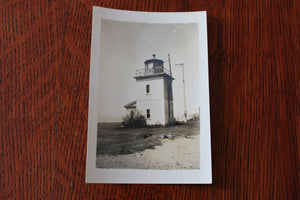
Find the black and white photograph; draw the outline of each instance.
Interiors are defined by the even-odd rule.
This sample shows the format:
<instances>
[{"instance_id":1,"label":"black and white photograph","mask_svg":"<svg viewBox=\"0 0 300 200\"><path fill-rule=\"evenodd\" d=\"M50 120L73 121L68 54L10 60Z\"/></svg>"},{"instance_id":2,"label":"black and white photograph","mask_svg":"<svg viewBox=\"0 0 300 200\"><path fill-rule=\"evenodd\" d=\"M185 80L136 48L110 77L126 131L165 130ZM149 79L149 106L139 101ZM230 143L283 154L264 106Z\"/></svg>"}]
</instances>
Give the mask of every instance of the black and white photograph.
<instances>
[{"instance_id":1,"label":"black and white photograph","mask_svg":"<svg viewBox=\"0 0 300 200\"><path fill-rule=\"evenodd\" d=\"M96 166L100 168L162 169L200 169L200 163L199 116L200 106L198 56L198 29L197 24L159 24L124 22L107 20L103 19L102 22L100 42L100 67L98 91L99 96L97 136L97 153Z\"/></svg>"},{"instance_id":2,"label":"black and white photograph","mask_svg":"<svg viewBox=\"0 0 300 200\"><path fill-rule=\"evenodd\" d=\"M91 62L89 120L87 172L87 181L88 183L89 166L93 166L93 172L105 172L120 173L125 177L136 170L140 173L155 173L172 172L183 173L204 170L211 164L201 165L202 154L205 159L209 155L206 162L210 162L210 147L207 154L202 153L201 136L206 134L200 132L210 125L207 115L201 114L209 108L203 104L203 100L208 100L208 93L201 93L201 88L208 87L208 82L204 82L203 78L206 74L201 74L201 52L206 51L205 46L201 48L201 29L207 27L200 27L198 21L181 20L177 21L170 16L170 22L168 15L157 14L155 21L148 13L143 13L99 8L100 16L111 15L115 17L99 17L97 21L97 31L95 31L95 17L93 21L92 52ZM120 182L117 177L106 177L107 182ZM160 182L164 180L147 180L147 174L144 180L141 175L141 182ZM116 17L113 12L121 13L123 17ZM137 21L132 13L138 13ZM92 182L102 182L100 179ZM128 20L123 20L128 16ZM211 133L207 133L208 138ZM127 172L122 174L122 170Z\"/></svg>"}]
</instances>

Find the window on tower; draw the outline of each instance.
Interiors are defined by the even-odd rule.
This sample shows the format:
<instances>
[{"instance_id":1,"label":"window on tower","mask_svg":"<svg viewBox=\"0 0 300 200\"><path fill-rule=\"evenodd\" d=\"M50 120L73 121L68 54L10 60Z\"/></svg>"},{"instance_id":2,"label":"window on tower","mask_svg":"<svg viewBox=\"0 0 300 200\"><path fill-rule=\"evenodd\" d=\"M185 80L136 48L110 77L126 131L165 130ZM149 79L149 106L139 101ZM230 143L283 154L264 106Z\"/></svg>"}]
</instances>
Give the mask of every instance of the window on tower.
<instances>
[{"instance_id":1,"label":"window on tower","mask_svg":"<svg viewBox=\"0 0 300 200\"><path fill-rule=\"evenodd\" d=\"M146 93L149 94L150 92L150 85L148 83L146 86Z\"/></svg>"},{"instance_id":2,"label":"window on tower","mask_svg":"<svg viewBox=\"0 0 300 200\"><path fill-rule=\"evenodd\" d=\"M147 119L151 118L150 117L150 109L147 109Z\"/></svg>"}]
</instances>

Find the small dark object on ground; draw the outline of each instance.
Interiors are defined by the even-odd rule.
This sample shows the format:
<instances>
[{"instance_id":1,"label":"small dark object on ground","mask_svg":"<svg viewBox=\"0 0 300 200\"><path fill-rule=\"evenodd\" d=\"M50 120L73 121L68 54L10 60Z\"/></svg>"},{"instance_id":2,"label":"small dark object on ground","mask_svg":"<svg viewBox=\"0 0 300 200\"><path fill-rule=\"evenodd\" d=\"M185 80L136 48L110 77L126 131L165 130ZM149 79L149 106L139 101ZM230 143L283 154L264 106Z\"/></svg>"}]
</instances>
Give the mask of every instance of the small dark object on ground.
<instances>
[{"instance_id":1,"label":"small dark object on ground","mask_svg":"<svg viewBox=\"0 0 300 200\"><path fill-rule=\"evenodd\" d=\"M164 139L172 139L172 135L170 134L168 135L162 135L161 138Z\"/></svg>"},{"instance_id":2,"label":"small dark object on ground","mask_svg":"<svg viewBox=\"0 0 300 200\"><path fill-rule=\"evenodd\" d=\"M153 135L150 133L142 133L138 135L137 134L136 139L140 139L147 138Z\"/></svg>"}]
</instances>

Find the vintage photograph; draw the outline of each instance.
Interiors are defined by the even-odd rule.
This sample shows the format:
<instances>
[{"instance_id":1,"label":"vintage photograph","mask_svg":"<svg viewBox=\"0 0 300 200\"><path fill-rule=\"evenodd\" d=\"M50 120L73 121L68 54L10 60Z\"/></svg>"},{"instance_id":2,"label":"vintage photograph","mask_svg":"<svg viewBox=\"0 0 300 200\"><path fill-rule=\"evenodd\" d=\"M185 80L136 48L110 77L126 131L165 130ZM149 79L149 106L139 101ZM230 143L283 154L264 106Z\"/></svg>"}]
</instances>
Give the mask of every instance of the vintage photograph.
<instances>
[{"instance_id":1,"label":"vintage photograph","mask_svg":"<svg viewBox=\"0 0 300 200\"><path fill-rule=\"evenodd\" d=\"M184 184L212 183L211 162L210 131L207 35L206 12L191 12L165 13L129 11L94 7L91 48L88 127L86 173L86 183L165 183L169 184L180 183Z\"/></svg>"},{"instance_id":2,"label":"vintage photograph","mask_svg":"<svg viewBox=\"0 0 300 200\"><path fill-rule=\"evenodd\" d=\"M200 169L200 91L198 51L198 27L197 23L179 24L162 24L125 22L103 19L101 24L99 79L98 91L99 97L97 132L97 141L96 168L161 169Z\"/></svg>"}]
</instances>

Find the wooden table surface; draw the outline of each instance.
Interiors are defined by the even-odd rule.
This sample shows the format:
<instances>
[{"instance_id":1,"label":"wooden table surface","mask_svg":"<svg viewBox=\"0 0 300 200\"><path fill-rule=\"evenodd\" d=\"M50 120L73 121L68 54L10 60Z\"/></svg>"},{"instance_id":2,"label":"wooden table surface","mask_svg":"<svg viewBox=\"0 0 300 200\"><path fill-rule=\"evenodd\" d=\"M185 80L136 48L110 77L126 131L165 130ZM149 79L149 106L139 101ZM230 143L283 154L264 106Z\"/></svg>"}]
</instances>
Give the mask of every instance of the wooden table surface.
<instances>
[{"instance_id":1,"label":"wooden table surface","mask_svg":"<svg viewBox=\"0 0 300 200\"><path fill-rule=\"evenodd\" d=\"M1 108L0 121L0 199L290 199L299 199L300 89L300 35L299 0L276 0L230 0L226 1L208 0L139 0L102 0L96 1L80 0L76 1L66 0L41 1L25 0L5 0L0 2L0 104ZM133 185L85 184L85 172L88 111L90 51L91 43L92 5L121 9L141 11L196 11L207 10L208 28L209 63L213 185Z\"/></svg>"}]
</instances>

